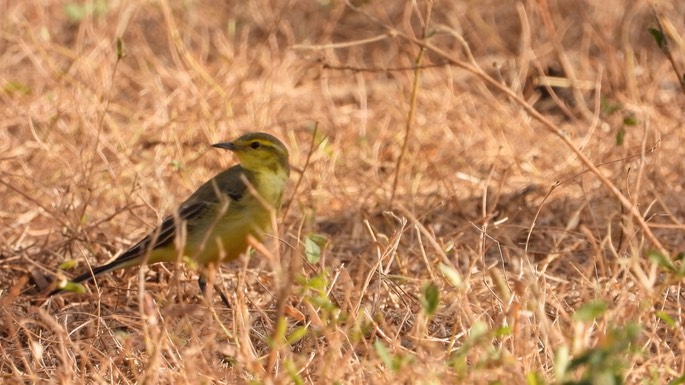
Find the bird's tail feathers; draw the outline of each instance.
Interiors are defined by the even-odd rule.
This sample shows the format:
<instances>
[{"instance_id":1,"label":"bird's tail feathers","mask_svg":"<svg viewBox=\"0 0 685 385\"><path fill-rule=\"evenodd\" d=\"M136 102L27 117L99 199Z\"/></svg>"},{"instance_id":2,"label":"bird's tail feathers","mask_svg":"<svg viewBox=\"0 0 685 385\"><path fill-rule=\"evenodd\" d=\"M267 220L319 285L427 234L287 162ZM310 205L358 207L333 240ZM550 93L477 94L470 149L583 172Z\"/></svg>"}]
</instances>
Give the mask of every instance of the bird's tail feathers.
<instances>
[{"instance_id":1,"label":"bird's tail feathers","mask_svg":"<svg viewBox=\"0 0 685 385\"><path fill-rule=\"evenodd\" d=\"M70 280L71 283L83 283L91 280L97 276L136 264L136 260L141 256L136 253L131 253L132 249L121 255L113 261L107 264L93 268L90 270ZM48 296L55 295L65 290L59 288L50 292Z\"/></svg>"}]
</instances>

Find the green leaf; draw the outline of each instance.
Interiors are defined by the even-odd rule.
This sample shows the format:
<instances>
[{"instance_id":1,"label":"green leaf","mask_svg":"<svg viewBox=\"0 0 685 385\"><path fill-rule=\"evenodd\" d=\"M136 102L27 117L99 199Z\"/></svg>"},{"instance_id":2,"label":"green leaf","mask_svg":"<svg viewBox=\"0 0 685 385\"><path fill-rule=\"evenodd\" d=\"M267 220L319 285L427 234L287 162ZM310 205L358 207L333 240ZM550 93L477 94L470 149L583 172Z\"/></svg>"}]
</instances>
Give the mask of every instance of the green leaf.
<instances>
[{"instance_id":1,"label":"green leaf","mask_svg":"<svg viewBox=\"0 0 685 385\"><path fill-rule=\"evenodd\" d=\"M503 326L496 329L495 328L494 335L496 337L502 337L511 335L513 332L513 328L510 326Z\"/></svg>"},{"instance_id":2,"label":"green leaf","mask_svg":"<svg viewBox=\"0 0 685 385\"><path fill-rule=\"evenodd\" d=\"M488 334L488 328L487 324L481 321L477 321L472 324L472 325L470 329L470 333L468 339L470 341L474 341Z\"/></svg>"},{"instance_id":3,"label":"green leaf","mask_svg":"<svg viewBox=\"0 0 685 385\"><path fill-rule=\"evenodd\" d=\"M656 311L656 316L668 325L674 329L677 325L676 321L669 315L666 313L662 311Z\"/></svg>"},{"instance_id":4,"label":"green leaf","mask_svg":"<svg viewBox=\"0 0 685 385\"><path fill-rule=\"evenodd\" d=\"M594 363L598 363L605 364L610 357L608 352L604 350L597 348L592 348L578 355L569 362L568 369L573 370L585 366L589 366Z\"/></svg>"},{"instance_id":5,"label":"green leaf","mask_svg":"<svg viewBox=\"0 0 685 385\"><path fill-rule=\"evenodd\" d=\"M320 296L307 297L307 301L309 302L316 307L320 307L320 308L328 310L332 310L336 308L335 307L331 300L326 296L322 295L318 295Z\"/></svg>"},{"instance_id":6,"label":"green leaf","mask_svg":"<svg viewBox=\"0 0 685 385\"><path fill-rule=\"evenodd\" d=\"M293 331L287 338L287 342L290 346L294 344L303 338L308 332L309 331L307 327L303 326L293 330Z\"/></svg>"},{"instance_id":7,"label":"green leaf","mask_svg":"<svg viewBox=\"0 0 685 385\"><path fill-rule=\"evenodd\" d=\"M77 261L73 259L69 259L58 266L59 269L62 270L69 270L73 268L77 265Z\"/></svg>"},{"instance_id":8,"label":"green leaf","mask_svg":"<svg viewBox=\"0 0 685 385\"><path fill-rule=\"evenodd\" d=\"M666 39L663 33L660 29L653 28L649 28L648 30L649 32L653 37L659 48L664 51L667 49L667 44Z\"/></svg>"},{"instance_id":9,"label":"green leaf","mask_svg":"<svg viewBox=\"0 0 685 385\"><path fill-rule=\"evenodd\" d=\"M634 126L638 124L637 120L634 115L630 114L626 116L625 116L623 120L623 124L626 126Z\"/></svg>"},{"instance_id":10,"label":"green leaf","mask_svg":"<svg viewBox=\"0 0 685 385\"><path fill-rule=\"evenodd\" d=\"M674 272L677 270L675 266L670 259L666 256L656 251L650 251L648 254L648 258L651 262L655 263L665 269L669 271Z\"/></svg>"},{"instance_id":11,"label":"green leaf","mask_svg":"<svg viewBox=\"0 0 685 385\"><path fill-rule=\"evenodd\" d=\"M85 288L83 285L69 281L63 280L58 286L58 288L64 291L72 292L82 294L80 293L85 293Z\"/></svg>"},{"instance_id":12,"label":"green leaf","mask_svg":"<svg viewBox=\"0 0 685 385\"><path fill-rule=\"evenodd\" d=\"M93 2L92 11L95 17L96 16L102 16L106 14L109 9L109 6L107 0L96 0Z\"/></svg>"},{"instance_id":13,"label":"green leaf","mask_svg":"<svg viewBox=\"0 0 685 385\"><path fill-rule=\"evenodd\" d=\"M622 108L621 104L611 102L606 96L602 96L600 100L600 109L604 115L605 116L610 116L622 109Z\"/></svg>"},{"instance_id":14,"label":"green leaf","mask_svg":"<svg viewBox=\"0 0 685 385\"><path fill-rule=\"evenodd\" d=\"M620 126L618 130L616 136L616 143L619 147L620 146L623 144L625 135L625 128L624 126Z\"/></svg>"},{"instance_id":15,"label":"green leaf","mask_svg":"<svg viewBox=\"0 0 685 385\"><path fill-rule=\"evenodd\" d=\"M463 287L463 281L461 276L459 272L455 269L445 264L441 263L439 266L440 271L448 282L455 288L459 288Z\"/></svg>"},{"instance_id":16,"label":"green leaf","mask_svg":"<svg viewBox=\"0 0 685 385\"><path fill-rule=\"evenodd\" d=\"M10 81L5 84L4 88L5 92L9 95L20 95L22 96L31 94L31 88L23 83L16 81Z\"/></svg>"},{"instance_id":17,"label":"green leaf","mask_svg":"<svg viewBox=\"0 0 685 385\"><path fill-rule=\"evenodd\" d=\"M86 11L84 7L78 4L73 3L69 3L64 6L64 11L68 19L73 23L77 23L81 21L85 16Z\"/></svg>"},{"instance_id":18,"label":"green leaf","mask_svg":"<svg viewBox=\"0 0 685 385\"><path fill-rule=\"evenodd\" d=\"M544 385L546 384L544 380L541 375L537 372L528 372L526 375L526 383L529 385Z\"/></svg>"},{"instance_id":19,"label":"green leaf","mask_svg":"<svg viewBox=\"0 0 685 385\"><path fill-rule=\"evenodd\" d=\"M576 320L588 322L593 321L604 313L607 309L607 304L603 301L599 300L595 300L587 303L582 306L577 310L573 316Z\"/></svg>"},{"instance_id":20,"label":"green leaf","mask_svg":"<svg viewBox=\"0 0 685 385\"><path fill-rule=\"evenodd\" d=\"M554 370L555 376L557 381L563 381L566 377L567 373L570 363L570 354L569 349L567 345L561 345L555 353L554 360Z\"/></svg>"},{"instance_id":21,"label":"green leaf","mask_svg":"<svg viewBox=\"0 0 685 385\"><path fill-rule=\"evenodd\" d=\"M381 340L377 339L374 343L374 348L378 356L388 368L392 367L393 358L392 356Z\"/></svg>"},{"instance_id":22,"label":"green leaf","mask_svg":"<svg viewBox=\"0 0 685 385\"><path fill-rule=\"evenodd\" d=\"M394 372L399 372L404 364L412 361L411 357L400 355L395 355L390 352L386 347L381 340L377 339L374 343L374 348L377 354L386 367L390 368Z\"/></svg>"},{"instance_id":23,"label":"green leaf","mask_svg":"<svg viewBox=\"0 0 685 385\"><path fill-rule=\"evenodd\" d=\"M567 380L567 378L558 379L563 384L623 384L624 372L627 363L632 361L630 356L639 354L641 346L635 346L640 333L640 326L635 322L628 322L624 327L609 327L605 335L599 336L597 343L583 352L578 354L570 360L566 372L566 377L572 375L577 378L573 380ZM555 357L555 364L561 364L559 357Z\"/></svg>"},{"instance_id":24,"label":"green leaf","mask_svg":"<svg viewBox=\"0 0 685 385\"><path fill-rule=\"evenodd\" d=\"M299 372L292 359L288 358L284 361L284 365L292 383L296 385L302 385L305 383L301 376L297 373Z\"/></svg>"},{"instance_id":25,"label":"green leaf","mask_svg":"<svg viewBox=\"0 0 685 385\"><path fill-rule=\"evenodd\" d=\"M124 56L124 52L123 41L121 37L117 37L116 42L116 47L117 57L119 60L123 58Z\"/></svg>"},{"instance_id":26,"label":"green leaf","mask_svg":"<svg viewBox=\"0 0 685 385\"><path fill-rule=\"evenodd\" d=\"M320 259L322 254L322 250L325 246L327 242L327 238L321 235L315 234L310 234L305 237L305 254L307 261L311 264L316 264Z\"/></svg>"},{"instance_id":27,"label":"green leaf","mask_svg":"<svg viewBox=\"0 0 685 385\"><path fill-rule=\"evenodd\" d=\"M431 316L435 313L438 307L439 303L439 288L434 283L430 282L422 287L421 293L422 293L421 299L421 303L425 314Z\"/></svg>"},{"instance_id":28,"label":"green leaf","mask_svg":"<svg viewBox=\"0 0 685 385\"><path fill-rule=\"evenodd\" d=\"M320 293L325 293L328 284L328 280L327 280L324 272L323 272L313 277L307 279L303 282L306 287L316 291Z\"/></svg>"},{"instance_id":29,"label":"green leaf","mask_svg":"<svg viewBox=\"0 0 685 385\"><path fill-rule=\"evenodd\" d=\"M268 341L269 345L273 348L278 346L282 341L285 341L285 336L287 328L287 320L283 317L279 317L276 322L276 324L273 333Z\"/></svg>"},{"instance_id":30,"label":"green leaf","mask_svg":"<svg viewBox=\"0 0 685 385\"><path fill-rule=\"evenodd\" d=\"M80 4L73 2L66 4L63 9L70 22L77 23L83 20L87 15L91 15L97 17L104 15L108 10L108 5L106 0L95 0Z\"/></svg>"},{"instance_id":31,"label":"green leaf","mask_svg":"<svg viewBox=\"0 0 685 385\"><path fill-rule=\"evenodd\" d=\"M671 381L668 385L680 385L685 384L685 374L683 374L683 375Z\"/></svg>"}]
</instances>

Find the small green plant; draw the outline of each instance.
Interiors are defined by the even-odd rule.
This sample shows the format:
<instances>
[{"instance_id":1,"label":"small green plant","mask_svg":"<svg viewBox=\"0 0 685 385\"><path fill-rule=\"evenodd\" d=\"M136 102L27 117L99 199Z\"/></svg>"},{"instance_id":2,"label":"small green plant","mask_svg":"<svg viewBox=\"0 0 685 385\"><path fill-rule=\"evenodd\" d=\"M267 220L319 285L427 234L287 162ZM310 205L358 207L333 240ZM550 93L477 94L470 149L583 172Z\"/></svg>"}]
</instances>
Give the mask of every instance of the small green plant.
<instances>
[{"instance_id":1,"label":"small green plant","mask_svg":"<svg viewBox=\"0 0 685 385\"><path fill-rule=\"evenodd\" d=\"M680 278L685 277L685 252L681 252L677 254L675 258L672 260L667 256L655 251L653 251L648 254L648 258L662 268L671 273L675 275L676 278Z\"/></svg>"},{"instance_id":2,"label":"small green plant","mask_svg":"<svg viewBox=\"0 0 685 385\"><path fill-rule=\"evenodd\" d=\"M64 11L69 20L73 23L78 23L84 19L87 15L91 15L97 17L104 15L108 10L108 5L106 0L96 0L92 1L87 1L81 4L74 2L67 3L64 7Z\"/></svg>"},{"instance_id":3,"label":"small green plant","mask_svg":"<svg viewBox=\"0 0 685 385\"><path fill-rule=\"evenodd\" d=\"M404 365L411 363L412 357L407 355L399 354L394 354L391 352L389 350L381 340L376 340L374 343L374 350L385 366L389 368L396 373L400 371Z\"/></svg>"},{"instance_id":4,"label":"small green plant","mask_svg":"<svg viewBox=\"0 0 685 385\"><path fill-rule=\"evenodd\" d=\"M654 39L658 47L667 58L671 64L673 70L677 76L679 83L684 94L685 92L685 75L679 70L677 62L671 49L669 44L668 37L664 31L661 18L664 17L655 12L656 28L649 28L648 31Z\"/></svg>"},{"instance_id":5,"label":"small green plant","mask_svg":"<svg viewBox=\"0 0 685 385\"><path fill-rule=\"evenodd\" d=\"M632 112L628 112L623 115L623 119L621 124L618 128L616 134L616 145L621 146L624 141L626 133L626 128L635 126L639 123L635 116ZM600 101L600 108L602 116L607 117L611 116L623 110L623 106L619 103L614 103L608 98L603 96Z\"/></svg>"},{"instance_id":6,"label":"small green plant","mask_svg":"<svg viewBox=\"0 0 685 385\"><path fill-rule=\"evenodd\" d=\"M317 234L308 234L305 238L305 255L308 263L315 264L321 259L322 251L325 246L327 242L327 238L325 236Z\"/></svg>"},{"instance_id":7,"label":"small green plant","mask_svg":"<svg viewBox=\"0 0 685 385\"><path fill-rule=\"evenodd\" d=\"M5 84L4 89L5 93L11 96L15 95L20 96L30 95L32 91L30 87L18 81L10 81Z\"/></svg>"},{"instance_id":8,"label":"small green plant","mask_svg":"<svg viewBox=\"0 0 685 385\"><path fill-rule=\"evenodd\" d=\"M423 286L421 292L421 296L420 300L423 308L424 313L428 316L432 316L436 311L438 307L439 303L439 288L433 283L428 283Z\"/></svg>"},{"instance_id":9,"label":"small green plant","mask_svg":"<svg viewBox=\"0 0 685 385\"><path fill-rule=\"evenodd\" d=\"M334 301L328 296L328 289L330 282L328 272L324 270L316 276L309 278L301 278L298 280L301 287L301 294L305 300L316 308L318 308L318 312L322 322L326 325L337 322L341 314L340 310Z\"/></svg>"},{"instance_id":10,"label":"small green plant","mask_svg":"<svg viewBox=\"0 0 685 385\"><path fill-rule=\"evenodd\" d=\"M630 323L625 326L612 328L603 336L599 340L596 346L588 349L570 360L564 359L567 355L567 350L563 348L558 350L556 362L558 367L557 373L563 385L624 385L624 370L628 361L628 355L635 349L634 345L641 329L637 323ZM575 372L578 379L569 379Z\"/></svg>"}]
</instances>

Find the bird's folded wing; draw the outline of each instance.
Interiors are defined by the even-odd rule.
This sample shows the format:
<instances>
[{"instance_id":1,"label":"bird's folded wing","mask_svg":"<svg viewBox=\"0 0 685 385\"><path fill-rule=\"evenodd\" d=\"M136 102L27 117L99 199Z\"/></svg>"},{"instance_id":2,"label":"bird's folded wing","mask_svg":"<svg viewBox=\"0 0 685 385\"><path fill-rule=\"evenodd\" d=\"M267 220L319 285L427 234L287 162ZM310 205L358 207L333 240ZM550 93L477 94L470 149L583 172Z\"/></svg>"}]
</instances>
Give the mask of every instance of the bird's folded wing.
<instances>
[{"instance_id":1,"label":"bird's folded wing","mask_svg":"<svg viewBox=\"0 0 685 385\"><path fill-rule=\"evenodd\" d=\"M174 215L167 216L159 227L117 258L116 262L124 262L138 257L151 250L167 246L173 243L177 232L177 225L186 222L188 226L188 231L192 231L198 219L212 213L212 209L222 200L221 195L225 194L230 199L229 204L240 202L247 191L247 187L242 178L244 171L239 165L228 169L206 182L180 206L177 219ZM245 176L250 178L249 174Z\"/></svg>"},{"instance_id":2,"label":"bird's folded wing","mask_svg":"<svg viewBox=\"0 0 685 385\"><path fill-rule=\"evenodd\" d=\"M185 205L180 208L176 219L173 215L167 216L159 227L125 252L118 257L116 261L121 262L138 257L153 249L164 247L174 242L177 228L177 224L184 222L189 222L198 217L202 216L209 205L205 202L200 201Z\"/></svg>"}]
</instances>

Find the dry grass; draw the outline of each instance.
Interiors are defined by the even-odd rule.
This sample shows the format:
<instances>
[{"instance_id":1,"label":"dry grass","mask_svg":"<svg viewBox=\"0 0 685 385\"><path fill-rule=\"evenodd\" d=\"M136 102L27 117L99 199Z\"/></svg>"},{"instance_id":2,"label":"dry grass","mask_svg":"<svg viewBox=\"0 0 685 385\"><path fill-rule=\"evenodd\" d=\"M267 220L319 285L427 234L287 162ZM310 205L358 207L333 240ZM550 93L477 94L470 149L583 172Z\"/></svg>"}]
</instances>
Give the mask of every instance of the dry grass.
<instances>
[{"instance_id":1,"label":"dry grass","mask_svg":"<svg viewBox=\"0 0 685 385\"><path fill-rule=\"evenodd\" d=\"M580 383L669 383L685 374L683 262L675 259L685 249L682 146L685 97L676 78L684 66L682 41L669 31L685 33L683 5L661 4L658 10L674 61L669 61L647 31L657 26L649 3L642 1L407 2L389 1L356 2L360 9L342 2L224 1L149 2L2 1L0 149L0 383L364 383ZM69 294L46 300L25 289L43 276L71 275L105 261L143 236L205 179L235 161L207 145L253 130L271 131L289 145L294 174L279 232L282 241L222 270L233 307L197 295L194 271L184 266L154 265L143 272L122 271L99 279L88 294ZM311 233L328 239L318 262L305 263L305 242ZM554 96L534 85L544 72L562 78ZM57 270L65 260L79 263L66 273ZM125 56L117 60L116 38L122 39ZM430 44L420 60L421 71L413 71L424 43ZM436 292L440 305L431 312Z\"/></svg>"}]
</instances>

